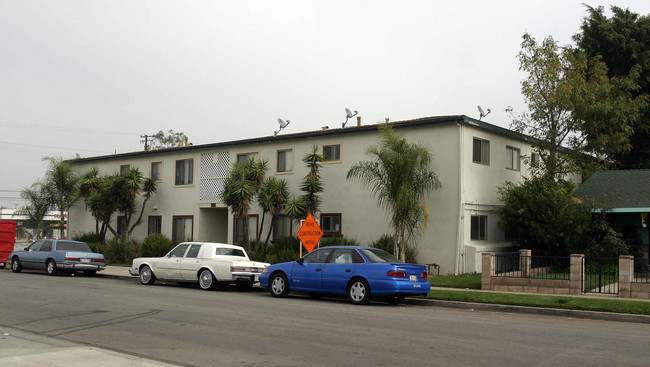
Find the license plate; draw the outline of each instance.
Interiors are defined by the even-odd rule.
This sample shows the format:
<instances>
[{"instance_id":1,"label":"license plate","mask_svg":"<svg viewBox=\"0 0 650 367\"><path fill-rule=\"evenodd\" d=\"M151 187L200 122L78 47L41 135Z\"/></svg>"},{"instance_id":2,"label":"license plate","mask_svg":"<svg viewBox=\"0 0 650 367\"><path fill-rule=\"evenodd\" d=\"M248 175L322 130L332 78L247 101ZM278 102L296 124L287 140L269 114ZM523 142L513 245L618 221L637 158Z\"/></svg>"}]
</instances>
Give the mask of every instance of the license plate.
<instances>
[{"instance_id":1,"label":"license plate","mask_svg":"<svg viewBox=\"0 0 650 367\"><path fill-rule=\"evenodd\" d=\"M91 259L87 258L84 258L80 259L80 262L85 263L90 263L91 261Z\"/></svg>"},{"instance_id":2,"label":"license plate","mask_svg":"<svg viewBox=\"0 0 650 367\"><path fill-rule=\"evenodd\" d=\"M410 281L415 282L417 281L417 276L415 275L410 275L409 278Z\"/></svg>"}]
</instances>

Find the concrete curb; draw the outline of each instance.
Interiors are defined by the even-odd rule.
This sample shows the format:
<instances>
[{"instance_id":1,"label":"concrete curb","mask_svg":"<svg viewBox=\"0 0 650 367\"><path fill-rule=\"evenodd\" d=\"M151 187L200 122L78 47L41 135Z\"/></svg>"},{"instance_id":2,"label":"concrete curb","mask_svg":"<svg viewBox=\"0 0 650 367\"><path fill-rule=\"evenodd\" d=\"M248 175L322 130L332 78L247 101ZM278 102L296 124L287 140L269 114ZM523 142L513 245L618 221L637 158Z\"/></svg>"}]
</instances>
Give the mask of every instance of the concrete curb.
<instances>
[{"instance_id":1,"label":"concrete curb","mask_svg":"<svg viewBox=\"0 0 650 367\"><path fill-rule=\"evenodd\" d=\"M448 301L412 298L406 298L403 303L408 304L426 306L435 306L448 308L463 309L478 311L505 312L535 315L540 315L561 317L624 322L643 323L650 324L650 315L640 315L593 311L566 309L506 305Z\"/></svg>"}]
</instances>

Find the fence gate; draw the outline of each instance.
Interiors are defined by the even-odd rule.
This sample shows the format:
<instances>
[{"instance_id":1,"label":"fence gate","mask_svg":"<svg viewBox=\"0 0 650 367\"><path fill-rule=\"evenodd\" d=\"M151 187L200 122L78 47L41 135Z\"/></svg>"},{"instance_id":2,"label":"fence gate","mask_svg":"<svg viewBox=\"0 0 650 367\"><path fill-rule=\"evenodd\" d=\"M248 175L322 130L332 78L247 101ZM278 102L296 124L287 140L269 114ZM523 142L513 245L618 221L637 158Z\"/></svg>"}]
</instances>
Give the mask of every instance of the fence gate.
<instances>
[{"instance_id":1,"label":"fence gate","mask_svg":"<svg viewBox=\"0 0 650 367\"><path fill-rule=\"evenodd\" d=\"M586 293L619 294L619 272L618 259L614 258L589 258L585 257L583 261L583 273L582 291Z\"/></svg>"}]
</instances>

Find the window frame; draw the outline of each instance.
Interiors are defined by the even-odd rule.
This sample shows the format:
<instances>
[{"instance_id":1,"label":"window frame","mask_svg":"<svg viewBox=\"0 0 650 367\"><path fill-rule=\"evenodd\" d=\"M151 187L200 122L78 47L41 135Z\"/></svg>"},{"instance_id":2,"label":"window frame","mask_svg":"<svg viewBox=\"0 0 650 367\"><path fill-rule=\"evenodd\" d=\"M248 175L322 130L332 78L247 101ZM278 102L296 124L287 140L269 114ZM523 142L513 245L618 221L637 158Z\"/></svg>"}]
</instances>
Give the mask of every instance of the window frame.
<instances>
[{"instance_id":1,"label":"window frame","mask_svg":"<svg viewBox=\"0 0 650 367\"><path fill-rule=\"evenodd\" d=\"M342 161L342 143L333 143L331 144L323 144L321 148L321 152L322 154L325 159L323 162L323 164L341 163ZM338 159L328 160L325 154L325 148L328 147L337 147L338 145Z\"/></svg>"},{"instance_id":2,"label":"window frame","mask_svg":"<svg viewBox=\"0 0 650 367\"><path fill-rule=\"evenodd\" d=\"M158 234L162 233L162 216L158 215L159 216L148 216L147 223L147 231L148 235L154 234ZM158 221L158 230L160 231L156 232L152 231L151 223L151 219L157 219Z\"/></svg>"},{"instance_id":3,"label":"window frame","mask_svg":"<svg viewBox=\"0 0 650 367\"><path fill-rule=\"evenodd\" d=\"M475 241L488 241L488 215L471 215L470 220L470 240ZM476 225L477 225L476 229L477 231L475 236L474 221L476 217L477 222Z\"/></svg>"},{"instance_id":4,"label":"window frame","mask_svg":"<svg viewBox=\"0 0 650 367\"><path fill-rule=\"evenodd\" d=\"M193 215L175 215L173 216L172 217L172 243L175 243L176 236L178 235L174 232L176 231L175 221L179 219L190 219L191 227L190 238L188 239L184 238L180 241L176 243L176 244L184 242L189 242L193 241L194 217Z\"/></svg>"},{"instance_id":5,"label":"window frame","mask_svg":"<svg viewBox=\"0 0 650 367\"><path fill-rule=\"evenodd\" d=\"M541 156L539 152L531 152L530 159L530 164L533 168L534 167L538 166L541 162Z\"/></svg>"},{"instance_id":6,"label":"window frame","mask_svg":"<svg viewBox=\"0 0 650 367\"><path fill-rule=\"evenodd\" d=\"M521 163L521 150L518 148L512 146L506 145L506 169L516 171L520 171ZM511 164L516 163L516 167L509 167L509 165L513 165ZM516 151L516 162L515 159L514 154ZM512 157L510 154L511 150L512 152Z\"/></svg>"},{"instance_id":7,"label":"window frame","mask_svg":"<svg viewBox=\"0 0 650 367\"><path fill-rule=\"evenodd\" d=\"M320 223L319 223L324 235L329 236L338 236L342 234L342 213L321 213L320 216ZM325 222L324 217L338 217L338 221L339 229L338 231L329 231L325 230L324 225Z\"/></svg>"},{"instance_id":8,"label":"window frame","mask_svg":"<svg viewBox=\"0 0 650 367\"><path fill-rule=\"evenodd\" d=\"M472 162L475 163L490 166L490 141L486 139L475 137L473 137L473 142L472 146L473 150L472 155ZM477 154L476 145L477 141L479 143L478 156L478 161L477 158ZM483 147L485 143L485 148Z\"/></svg>"},{"instance_id":9,"label":"window frame","mask_svg":"<svg viewBox=\"0 0 650 367\"><path fill-rule=\"evenodd\" d=\"M289 232L288 236L291 236L293 233L293 220L289 217L285 215L278 215L272 220L274 221L273 228L273 238L272 236L273 241L275 241L286 236L278 236L277 233L276 228L277 230L278 226L277 220L283 219L281 220L288 219L289 221Z\"/></svg>"},{"instance_id":10,"label":"window frame","mask_svg":"<svg viewBox=\"0 0 650 367\"><path fill-rule=\"evenodd\" d=\"M174 186L177 187L187 187L194 186L194 182L195 182L194 178L195 172L195 159L196 158L192 157L190 158L176 159L175 162L175 173ZM189 183L178 183L178 166L179 162L184 162L186 161L191 161L192 163L192 173L191 178L190 176L191 182ZM185 176L184 173L183 176Z\"/></svg>"},{"instance_id":11,"label":"window frame","mask_svg":"<svg viewBox=\"0 0 650 367\"><path fill-rule=\"evenodd\" d=\"M131 165L130 163L128 164L120 164L119 167L119 174L122 175L128 174L128 173L131 169Z\"/></svg>"},{"instance_id":12,"label":"window frame","mask_svg":"<svg viewBox=\"0 0 650 367\"><path fill-rule=\"evenodd\" d=\"M292 174L294 171L295 155L295 151L293 147L289 147L291 148L282 148L276 149L276 167L275 173L278 174ZM291 152L290 165L291 165L289 170L281 171L279 171L279 161L280 163L279 154L282 152L287 152L289 151Z\"/></svg>"},{"instance_id":13,"label":"window frame","mask_svg":"<svg viewBox=\"0 0 650 367\"><path fill-rule=\"evenodd\" d=\"M163 166L163 161L152 161L150 164L150 178L152 178L157 182L162 182L163 180L163 170L164 164ZM153 175L153 168L154 164L159 164L160 168L159 169L159 178L154 178Z\"/></svg>"}]
</instances>

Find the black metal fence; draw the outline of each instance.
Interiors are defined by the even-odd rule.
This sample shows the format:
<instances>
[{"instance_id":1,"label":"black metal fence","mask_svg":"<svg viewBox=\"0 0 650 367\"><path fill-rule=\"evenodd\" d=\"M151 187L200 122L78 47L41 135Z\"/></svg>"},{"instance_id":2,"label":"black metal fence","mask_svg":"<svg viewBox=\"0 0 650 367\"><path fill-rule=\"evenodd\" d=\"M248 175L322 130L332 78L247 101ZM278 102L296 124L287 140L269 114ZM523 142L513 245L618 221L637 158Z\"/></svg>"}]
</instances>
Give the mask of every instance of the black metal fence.
<instances>
[{"instance_id":1,"label":"black metal fence","mask_svg":"<svg viewBox=\"0 0 650 367\"><path fill-rule=\"evenodd\" d=\"M584 277L582 285L583 287L583 292L588 293L615 294L619 294L619 260L616 258L591 258L585 257L583 263L583 271Z\"/></svg>"},{"instance_id":2,"label":"black metal fence","mask_svg":"<svg viewBox=\"0 0 650 367\"><path fill-rule=\"evenodd\" d=\"M570 257L540 256L520 256L519 253L503 253L495 255L495 276L500 277L525 278L551 279L566 280L570 280Z\"/></svg>"},{"instance_id":3,"label":"black metal fence","mask_svg":"<svg viewBox=\"0 0 650 367\"><path fill-rule=\"evenodd\" d=\"M634 264L634 276L631 283L650 283L649 264L649 259L636 259L635 257Z\"/></svg>"}]
</instances>

